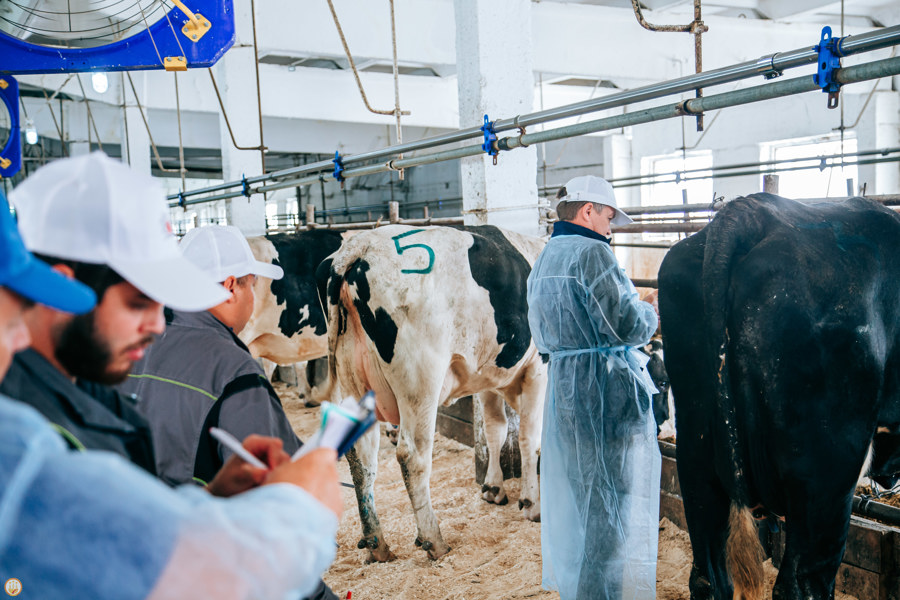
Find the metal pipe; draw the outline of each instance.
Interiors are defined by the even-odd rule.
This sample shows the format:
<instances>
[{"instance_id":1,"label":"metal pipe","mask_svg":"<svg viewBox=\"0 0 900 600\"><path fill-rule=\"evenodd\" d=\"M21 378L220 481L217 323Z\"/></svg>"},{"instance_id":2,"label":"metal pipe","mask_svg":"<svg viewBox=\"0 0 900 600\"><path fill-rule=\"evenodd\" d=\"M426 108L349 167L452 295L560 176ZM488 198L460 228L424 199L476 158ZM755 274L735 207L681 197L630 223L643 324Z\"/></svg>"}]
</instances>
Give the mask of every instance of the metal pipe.
<instances>
[{"instance_id":1,"label":"metal pipe","mask_svg":"<svg viewBox=\"0 0 900 600\"><path fill-rule=\"evenodd\" d=\"M882 149L859 151L855 152L785 159L731 164L732 165L716 165L704 168L687 169L665 173L645 174L619 177L607 179L615 187L619 183L647 179L670 177L675 178L689 173L708 172L713 172L754 167L771 166L816 160L820 161L845 158L878 155L885 156L889 154L900 153L900 146ZM669 181L664 179L663 183Z\"/></svg>"},{"instance_id":2,"label":"metal pipe","mask_svg":"<svg viewBox=\"0 0 900 600\"><path fill-rule=\"evenodd\" d=\"M811 46L781 53L776 53L738 64L617 93L581 102L509 118L494 121L494 130L498 132L644 101L706 87L724 84L759 75L770 76L780 75L784 70L815 63L818 56ZM342 158L344 165L381 159L403 153L455 143L482 136L481 127L472 127L449 133ZM840 51L845 56L879 49L900 43L900 24L854 36L848 36L842 39L839 45ZM247 179L250 184L291 176L322 171L333 167L331 159L274 172ZM200 188L182 193L185 197L209 193L216 190L208 188ZM241 181L230 182L231 187L243 185ZM171 195L168 200L176 200L178 195Z\"/></svg>"},{"instance_id":3,"label":"metal pipe","mask_svg":"<svg viewBox=\"0 0 900 600\"><path fill-rule=\"evenodd\" d=\"M629 126L689 115L709 110L713 110L798 94L820 89L809 75L734 91L692 99L681 102L533 133L501 138L496 143L499 150L510 150L519 147ZM481 145L477 144L439 152L390 161L384 164L377 164L343 170L344 178L368 175L393 169L403 168L479 155L483 152ZM835 70L835 79L842 84L846 84L900 74L900 57L896 57ZM317 174L252 189L252 193L268 191L312 183L319 180L321 175ZM212 201L240 195L240 192L204 198L200 201Z\"/></svg>"},{"instance_id":4,"label":"metal pipe","mask_svg":"<svg viewBox=\"0 0 900 600\"><path fill-rule=\"evenodd\" d=\"M614 241L611 242L611 246L616 247L649 248L658 249L667 249L671 248L672 244L670 243L660 242L656 243L652 242L638 243L618 243Z\"/></svg>"},{"instance_id":5,"label":"metal pipe","mask_svg":"<svg viewBox=\"0 0 900 600\"><path fill-rule=\"evenodd\" d=\"M678 179L643 182L634 182L622 184L613 187L619 188L638 187L645 185L651 185L659 183L667 183L704 180L767 174L775 174L794 171L841 167L842 166L860 166L896 162L900 162L900 156L877 159L866 159L849 162L833 163L826 163L822 165L808 165L779 168L757 169L742 171L737 171L708 175L682 177ZM817 156L805 160L818 160ZM715 169L705 169L709 171Z\"/></svg>"},{"instance_id":6,"label":"metal pipe","mask_svg":"<svg viewBox=\"0 0 900 600\"><path fill-rule=\"evenodd\" d=\"M636 279L634 278L631 280L635 287L643 287L658 288L658 279Z\"/></svg>"},{"instance_id":7,"label":"metal pipe","mask_svg":"<svg viewBox=\"0 0 900 600\"><path fill-rule=\"evenodd\" d=\"M497 141L497 146L503 150L575 136L688 115L808 92L820 89L810 75L776 82L745 89L692 99L681 102L553 129L514 137L505 137ZM843 68L835 71L835 78L841 85L900 74L900 57Z\"/></svg>"},{"instance_id":8,"label":"metal pipe","mask_svg":"<svg viewBox=\"0 0 900 600\"><path fill-rule=\"evenodd\" d=\"M626 211L629 216L677 213L702 212L712 212L714 209L712 203L701 204L686 204L633 207L621 207Z\"/></svg>"},{"instance_id":9,"label":"metal pipe","mask_svg":"<svg viewBox=\"0 0 900 600\"><path fill-rule=\"evenodd\" d=\"M633 223L626 225L612 227L612 232L625 234L630 233L693 233L699 231L708 224L708 220L702 223L694 222L651 223Z\"/></svg>"},{"instance_id":10,"label":"metal pipe","mask_svg":"<svg viewBox=\"0 0 900 600\"><path fill-rule=\"evenodd\" d=\"M496 143L499 149L504 150L602 131L667 119L803 93L820 89L810 75L719 94L692 99L681 102L533 133L499 139ZM480 143L449 150L390 161L386 163L346 169L342 173L345 178L354 177L478 155L483 152ZM900 56L835 70L835 79L842 84L846 84L900 74ZM257 193L312 183L320 180L320 175L316 174L252 189L252 193ZM203 198L199 202L206 202L239 196L241 191L223 195Z\"/></svg>"},{"instance_id":11,"label":"metal pipe","mask_svg":"<svg viewBox=\"0 0 900 600\"><path fill-rule=\"evenodd\" d=\"M463 224L463 217L442 217L440 218L416 219L399 219L396 223L392 223L387 219L380 219L375 221L323 224L316 223L311 226L307 225L307 229L329 229L333 230L354 229L371 229L379 226L391 224L402 224L418 226L427 225L458 225Z\"/></svg>"},{"instance_id":12,"label":"metal pipe","mask_svg":"<svg viewBox=\"0 0 900 600\"><path fill-rule=\"evenodd\" d=\"M639 24L646 29L656 32L688 32L694 36L695 50L695 73L702 73L702 34L710 29L702 22L701 5L701 0L694 0L694 19L691 23L684 25L657 25L651 24L644 18L639 0L632 0L632 7ZM697 131L703 131L703 113L696 115L697 125ZM702 97L702 88L696 88L696 97Z\"/></svg>"}]
</instances>

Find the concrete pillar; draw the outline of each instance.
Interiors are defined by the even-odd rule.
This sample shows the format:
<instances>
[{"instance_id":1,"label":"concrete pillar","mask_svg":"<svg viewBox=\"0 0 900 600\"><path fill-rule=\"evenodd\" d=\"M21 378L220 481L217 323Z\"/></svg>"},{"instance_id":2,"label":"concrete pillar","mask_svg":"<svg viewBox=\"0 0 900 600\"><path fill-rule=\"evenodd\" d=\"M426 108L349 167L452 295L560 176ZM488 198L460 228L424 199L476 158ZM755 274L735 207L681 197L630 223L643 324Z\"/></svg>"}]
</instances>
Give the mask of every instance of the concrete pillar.
<instances>
[{"instance_id":1,"label":"concrete pillar","mask_svg":"<svg viewBox=\"0 0 900 600\"><path fill-rule=\"evenodd\" d=\"M534 82L532 48L531 0L455 0L456 34L460 127L480 126L486 113L491 121L533 111ZM490 224L536 236L539 228L536 185L537 163L535 146L500 153L496 167L488 155L465 158L460 163L463 209L474 213L464 213L467 225Z\"/></svg>"},{"instance_id":2,"label":"concrete pillar","mask_svg":"<svg viewBox=\"0 0 900 600\"><path fill-rule=\"evenodd\" d=\"M630 136L618 133L602 137L603 146L602 165L600 170L594 174L609 180L639 174L640 164L638 159L636 173L632 158L632 146ZM617 203L627 212L629 206L640 206L640 187L621 187L614 190ZM614 245L614 251L621 266L633 277L640 277L644 276L635 274L636 267L633 248ZM614 235L614 242L622 243L639 241L641 237L640 233L631 235L618 233ZM655 272L650 277L655 277Z\"/></svg>"},{"instance_id":3,"label":"concrete pillar","mask_svg":"<svg viewBox=\"0 0 900 600\"><path fill-rule=\"evenodd\" d=\"M890 148L900 146L900 93L893 91L876 92L873 99L875 106L874 114L875 142L873 148ZM866 194L895 194L900 193L900 163L893 162L873 165L874 177L867 190ZM864 167L860 167L860 182L866 181L864 174ZM869 149L861 145L859 149Z\"/></svg>"},{"instance_id":4,"label":"concrete pillar","mask_svg":"<svg viewBox=\"0 0 900 600\"><path fill-rule=\"evenodd\" d=\"M243 146L255 146L259 144L259 128L254 56L251 5L250 0L235 0L234 4L236 33L234 45L215 66L214 73L237 144ZM220 115L219 123L224 181L240 180L243 176L252 177L262 174L262 160L258 150L237 150L233 145L224 117ZM227 214L228 224L236 226L247 236L262 235L266 231L264 198L262 194L256 194L248 198L241 196L227 201Z\"/></svg>"},{"instance_id":5,"label":"concrete pillar","mask_svg":"<svg viewBox=\"0 0 900 600\"><path fill-rule=\"evenodd\" d=\"M150 137L139 107L127 77L125 73L120 73L123 98L123 115L121 131L122 147L122 160L138 172L150 174L151 170L151 150ZM146 73L138 71L131 73L131 77L137 91L141 107L145 104L144 99L146 84ZM149 124L149 116L145 110L144 114Z\"/></svg>"}]
</instances>

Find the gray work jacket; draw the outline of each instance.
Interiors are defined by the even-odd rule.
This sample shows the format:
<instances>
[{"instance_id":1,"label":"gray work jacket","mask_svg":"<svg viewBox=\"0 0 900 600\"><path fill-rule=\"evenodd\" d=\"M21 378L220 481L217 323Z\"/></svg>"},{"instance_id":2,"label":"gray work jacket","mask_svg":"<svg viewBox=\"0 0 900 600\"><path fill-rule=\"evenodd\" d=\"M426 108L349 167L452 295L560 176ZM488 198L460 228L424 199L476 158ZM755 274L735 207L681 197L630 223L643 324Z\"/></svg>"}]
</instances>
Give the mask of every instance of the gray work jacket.
<instances>
[{"instance_id":1,"label":"gray work jacket","mask_svg":"<svg viewBox=\"0 0 900 600\"><path fill-rule=\"evenodd\" d=\"M195 478L208 483L231 453L209 435L209 428L216 425L242 440L252 433L282 438L285 451L291 454L301 446L285 414L279 398L247 348L231 330L208 312L186 313L166 310L167 325L165 333L149 347L146 356L137 363L127 381L119 387L122 392L135 394L139 397L138 409L150 423L159 475L176 482L188 482Z\"/></svg>"},{"instance_id":2,"label":"gray work jacket","mask_svg":"<svg viewBox=\"0 0 900 600\"><path fill-rule=\"evenodd\" d=\"M17 353L0 387L0 393L31 406L43 414L72 449L108 450L116 453L155 475L155 462L150 430L144 418L139 414L132 400L101 384L84 381L74 382L37 352L30 348Z\"/></svg>"}]
</instances>

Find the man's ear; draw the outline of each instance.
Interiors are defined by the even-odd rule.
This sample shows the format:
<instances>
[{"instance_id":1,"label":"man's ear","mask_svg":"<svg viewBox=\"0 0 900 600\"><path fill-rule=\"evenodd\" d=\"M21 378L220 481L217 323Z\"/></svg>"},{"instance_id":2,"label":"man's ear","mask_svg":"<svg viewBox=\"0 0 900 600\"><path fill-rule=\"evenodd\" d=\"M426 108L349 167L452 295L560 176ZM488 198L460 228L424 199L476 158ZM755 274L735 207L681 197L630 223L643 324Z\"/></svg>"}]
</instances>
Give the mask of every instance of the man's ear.
<instances>
[{"instance_id":1,"label":"man's ear","mask_svg":"<svg viewBox=\"0 0 900 600\"><path fill-rule=\"evenodd\" d=\"M594 209L592 202L586 202L579 211L583 219L589 220L590 216Z\"/></svg>"},{"instance_id":2,"label":"man's ear","mask_svg":"<svg viewBox=\"0 0 900 600\"><path fill-rule=\"evenodd\" d=\"M234 300L234 293L237 286L238 285L237 280L234 276L229 276L223 281L221 285L232 295L226 302L230 302Z\"/></svg>"}]
</instances>

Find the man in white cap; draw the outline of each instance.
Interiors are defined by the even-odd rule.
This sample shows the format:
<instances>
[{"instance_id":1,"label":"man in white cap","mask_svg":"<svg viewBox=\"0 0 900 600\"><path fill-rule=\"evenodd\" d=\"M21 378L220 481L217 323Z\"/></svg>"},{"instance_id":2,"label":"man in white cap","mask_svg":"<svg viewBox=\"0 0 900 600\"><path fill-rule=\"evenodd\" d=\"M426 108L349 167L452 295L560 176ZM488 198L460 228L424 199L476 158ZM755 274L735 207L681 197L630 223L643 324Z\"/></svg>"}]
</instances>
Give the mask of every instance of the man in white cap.
<instances>
[{"instance_id":1,"label":"man in white cap","mask_svg":"<svg viewBox=\"0 0 900 600\"><path fill-rule=\"evenodd\" d=\"M182 598L296 598L312 589L334 556L334 538L343 504L337 477L335 451L319 448L293 463L281 449L279 440L256 437L244 441L244 447L269 467L257 470L236 458L228 462L247 466L257 489L223 500L189 485L175 491L114 454L95 451L72 451L47 420L29 406L0 395L0 581L7 581L7 592L37 598L89 597L100 600ZM92 290L44 264L26 250L4 199L0 196L0 378L4 377L12 355L30 342L29 313L39 308L78 313L89 311L97 298ZM95 158L87 165L77 159L52 170L77 198L75 181L66 176L69 168L87 177L98 165ZM156 202L165 207L161 190ZM149 178L140 178L132 183L146 184Z\"/></svg>"},{"instance_id":2,"label":"man in white cap","mask_svg":"<svg viewBox=\"0 0 900 600\"><path fill-rule=\"evenodd\" d=\"M161 187L150 177L139 175L121 163L99 153L52 162L18 185L11 194L25 245L61 273L87 284L99 298L95 310L76 317L39 304L25 316L32 340L31 347L17 355L0 388L3 393L33 406L53 423L72 447L111 450L155 474L152 440L145 421L136 412L134 402L106 386L123 381L135 361L142 357L147 347L164 329L163 304L194 311L206 308L228 298L227 293L209 277L182 256L168 222L168 211Z\"/></svg>"},{"instance_id":3,"label":"man in white cap","mask_svg":"<svg viewBox=\"0 0 900 600\"><path fill-rule=\"evenodd\" d=\"M528 280L529 325L538 350L550 357L548 386L544 409L541 456L542 548L543 586L560 591L560 599L655 599L660 461L650 400L656 390L645 369L647 357L634 348L646 344L657 327L657 317L651 305L641 301L610 247L611 224L622 225L633 221L618 207L610 183L598 177L584 176L572 179L558 192L555 207L560 220L554 224L552 237L535 264Z\"/></svg>"},{"instance_id":4,"label":"man in white cap","mask_svg":"<svg viewBox=\"0 0 900 600\"><path fill-rule=\"evenodd\" d=\"M284 274L280 266L257 261L241 231L234 226L208 226L189 230L180 243L182 255L207 277L221 283L228 293L226 299L205 311L193 312L167 308L165 332L137 364L120 390L140 398L139 409L150 423L156 450L157 470L164 479L182 483L197 479L208 482L231 453L209 435L209 427L219 427L241 439L251 434L269 435L283 440L285 452L294 453L300 446L277 395L258 364L237 336L249 320L254 308L253 284L257 275L279 280Z\"/></svg>"},{"instance_id":5,"label":"man in white cap","mask_svg":"<svg viewBox=\"0 0 900 600\"><path fill-rule=\"evenodd\" d=\"M284 273L280 266L256 260L246 239L238 228L231 226L207 226L190 230L179 243L183 256L212 279L219 282L229 294L227 299L206 311L194 312L166 309L166 330L135 366L120 390L140 398L139 410L149 423L156 450L156 469L163 479L177 483L212 481L231 454L231 450L220 444L210 434L210 427L221 428L240 439L256 434L280 439L286 452L292 455L301 445L289 422L277 394L247 348L237 336L250 319L254 306L253 285L257 276L280 280ZM312 600L338 600L331 589L321 581L308 598Z\"/></svg>"}]
</instances>

